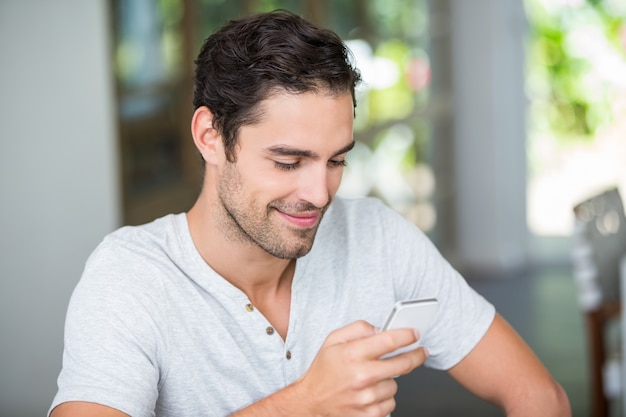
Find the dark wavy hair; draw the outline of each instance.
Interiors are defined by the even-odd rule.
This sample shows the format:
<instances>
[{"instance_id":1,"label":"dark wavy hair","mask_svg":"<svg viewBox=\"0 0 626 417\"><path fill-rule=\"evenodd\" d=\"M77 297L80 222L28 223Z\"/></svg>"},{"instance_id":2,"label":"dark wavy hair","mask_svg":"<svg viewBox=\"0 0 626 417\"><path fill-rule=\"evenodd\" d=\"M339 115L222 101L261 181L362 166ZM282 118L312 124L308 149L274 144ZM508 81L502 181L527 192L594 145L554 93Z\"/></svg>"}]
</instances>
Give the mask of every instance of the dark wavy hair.
<instances>
[{"instance_id":1,"label":"dark wavy hair","mask_svg":"<svg viewBox=\"0 0 626 417\"><path fill-rule=\"evenodd\" d=\"M361 79L359 71L352 65L349 51L338 35L329 30L319 28L299 16L282 9L231 21L206 39L196 60L193 104L195 109L206 105L214 115L213 126L222 135L227 159L232 162L236 160L235 150L239 130L242 126L258 122L261 115L260 103L278 91L285 91L295 94L310 92L318 92L334 94L351 93L354 105L356 109L355 88Z\"/></svg>"}]
</instances>

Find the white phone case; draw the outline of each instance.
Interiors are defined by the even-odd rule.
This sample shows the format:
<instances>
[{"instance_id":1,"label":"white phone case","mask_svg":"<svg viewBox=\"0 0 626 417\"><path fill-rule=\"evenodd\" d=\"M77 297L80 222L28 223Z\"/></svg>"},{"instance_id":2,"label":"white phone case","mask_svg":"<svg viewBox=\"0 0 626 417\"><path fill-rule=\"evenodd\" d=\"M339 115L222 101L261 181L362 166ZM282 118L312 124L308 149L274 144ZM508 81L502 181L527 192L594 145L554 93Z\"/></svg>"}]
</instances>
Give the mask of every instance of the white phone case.
<instances>
[{"instance_id":1,"label":"white phone case","mask_svg":"<svg viewBox=\"0 0 626 417\"><path fill-rule=\"evenodd\" d=\"M390 315L382 328L383 331L392 329L405 328L416 329L420 335L424 334L430 326L437 312L439 305L437 299L432 299L412 300L400 301L396 303ZM410 345L403 347L382 357L386 358L415 349L420 345L420 340Z\"/></svg>"}]
</instances>

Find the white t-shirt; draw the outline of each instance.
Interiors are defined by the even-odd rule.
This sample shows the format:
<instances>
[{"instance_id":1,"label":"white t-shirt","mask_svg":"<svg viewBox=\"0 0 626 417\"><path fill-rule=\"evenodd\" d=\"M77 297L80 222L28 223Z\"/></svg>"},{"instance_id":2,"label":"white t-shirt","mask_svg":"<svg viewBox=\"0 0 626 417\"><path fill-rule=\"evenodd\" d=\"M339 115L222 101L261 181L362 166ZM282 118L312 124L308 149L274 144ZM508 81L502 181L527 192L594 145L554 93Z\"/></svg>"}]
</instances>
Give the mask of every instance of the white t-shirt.
<instances>
[{"instance_id":1,"label":"white t-shirt","mask_svg":"<svg viewBox=\"0 0 626 417\"><path fill-rule=\"evenodd\" d=\"M152 416L225 416L290 384L306 371L329 332L357 320L364 320L381 327L396 300L415 298L437 298L441 304L434 324L422 337L422 344L428 347L430 355L426 365L438 369L448 369L460 361L480 340L494 319L494 307L469 287L463 279L440 255L424 234L398 214L373 198L348 200L336 198L322 221L311 252L297 261L293 283L289 327L285 342L278 333L266 330L272 325L250 303L245 294L218 275L204 262L192 242L185 214L169 215L143 226L122 228L105 238L88 260L84 273L71 298L66 324L63 368L58 379L59 390L50 409L65 401L85 401L105 404L135 417Z\"/></svg>"}]
</instances>

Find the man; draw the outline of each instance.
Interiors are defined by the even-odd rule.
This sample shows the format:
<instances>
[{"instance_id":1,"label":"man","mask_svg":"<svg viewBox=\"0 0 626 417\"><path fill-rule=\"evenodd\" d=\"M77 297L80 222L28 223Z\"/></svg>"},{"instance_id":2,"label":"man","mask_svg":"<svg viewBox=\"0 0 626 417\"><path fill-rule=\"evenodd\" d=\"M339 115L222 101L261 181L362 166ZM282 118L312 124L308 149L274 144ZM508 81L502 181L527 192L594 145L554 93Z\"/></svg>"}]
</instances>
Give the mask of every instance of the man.
<instances>
[{"instance_id":1,"label":"man","mask_svg":"<svg viewBox=\"0 0 626 417\"><path fill-rule=\"evenodd\" d=\"M345 200L334 197L339 186L346 155L353 146L354 90L360 76L350 63L345 46L334 33L317 28L291 13L278 11L231 22L206 40L197 60L192 136L205 164L203 190L189 213L170 215L143 226L122 228L106 238L92 254L70 303L67 321L63 369L59 377L59 390L50 410L53 417L92 416L386 416L395 408L396 378L424 364L447 371L469 390L500 407L509 416L566 416L570 414L567 396L525 344L484 299L475 293L442 258L424 235L397 214L373 199ZM411 329L378 331L396 300L435 297L441 304L432 327L421 336ZM419 339L424 346L389 358L381 357Z\"/></svg>"}]
</instances>

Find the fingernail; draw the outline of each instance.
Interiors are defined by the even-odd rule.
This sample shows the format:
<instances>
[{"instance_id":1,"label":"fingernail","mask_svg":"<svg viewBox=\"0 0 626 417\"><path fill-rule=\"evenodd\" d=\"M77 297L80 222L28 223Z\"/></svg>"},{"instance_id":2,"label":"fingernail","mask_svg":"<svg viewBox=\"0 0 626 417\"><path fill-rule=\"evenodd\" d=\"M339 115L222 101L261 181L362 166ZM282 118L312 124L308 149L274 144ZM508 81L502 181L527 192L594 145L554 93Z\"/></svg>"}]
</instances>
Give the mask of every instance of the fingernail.
<instances>
[{"instance_id":1,"label":"fingernail","mask_svg":"<svg viewBox=\"0 0 626 417\"><path fill-rule=\"evenodd\" d=\"M417 341L418 340L419 340L421 336L418 330L416 329L414 329L414 333Z\"/></svg>"},{"instance_id":2,"label":"fingernail","mask_svg":"<svg viewBox=\"0 0 626 417\"><path fill-rule=\"evenodd\" d=\"M429 356L429 352L428 348L424 347L423 350L424 348L425 357L428 358Z\"/></svg>"}]
</instances>

